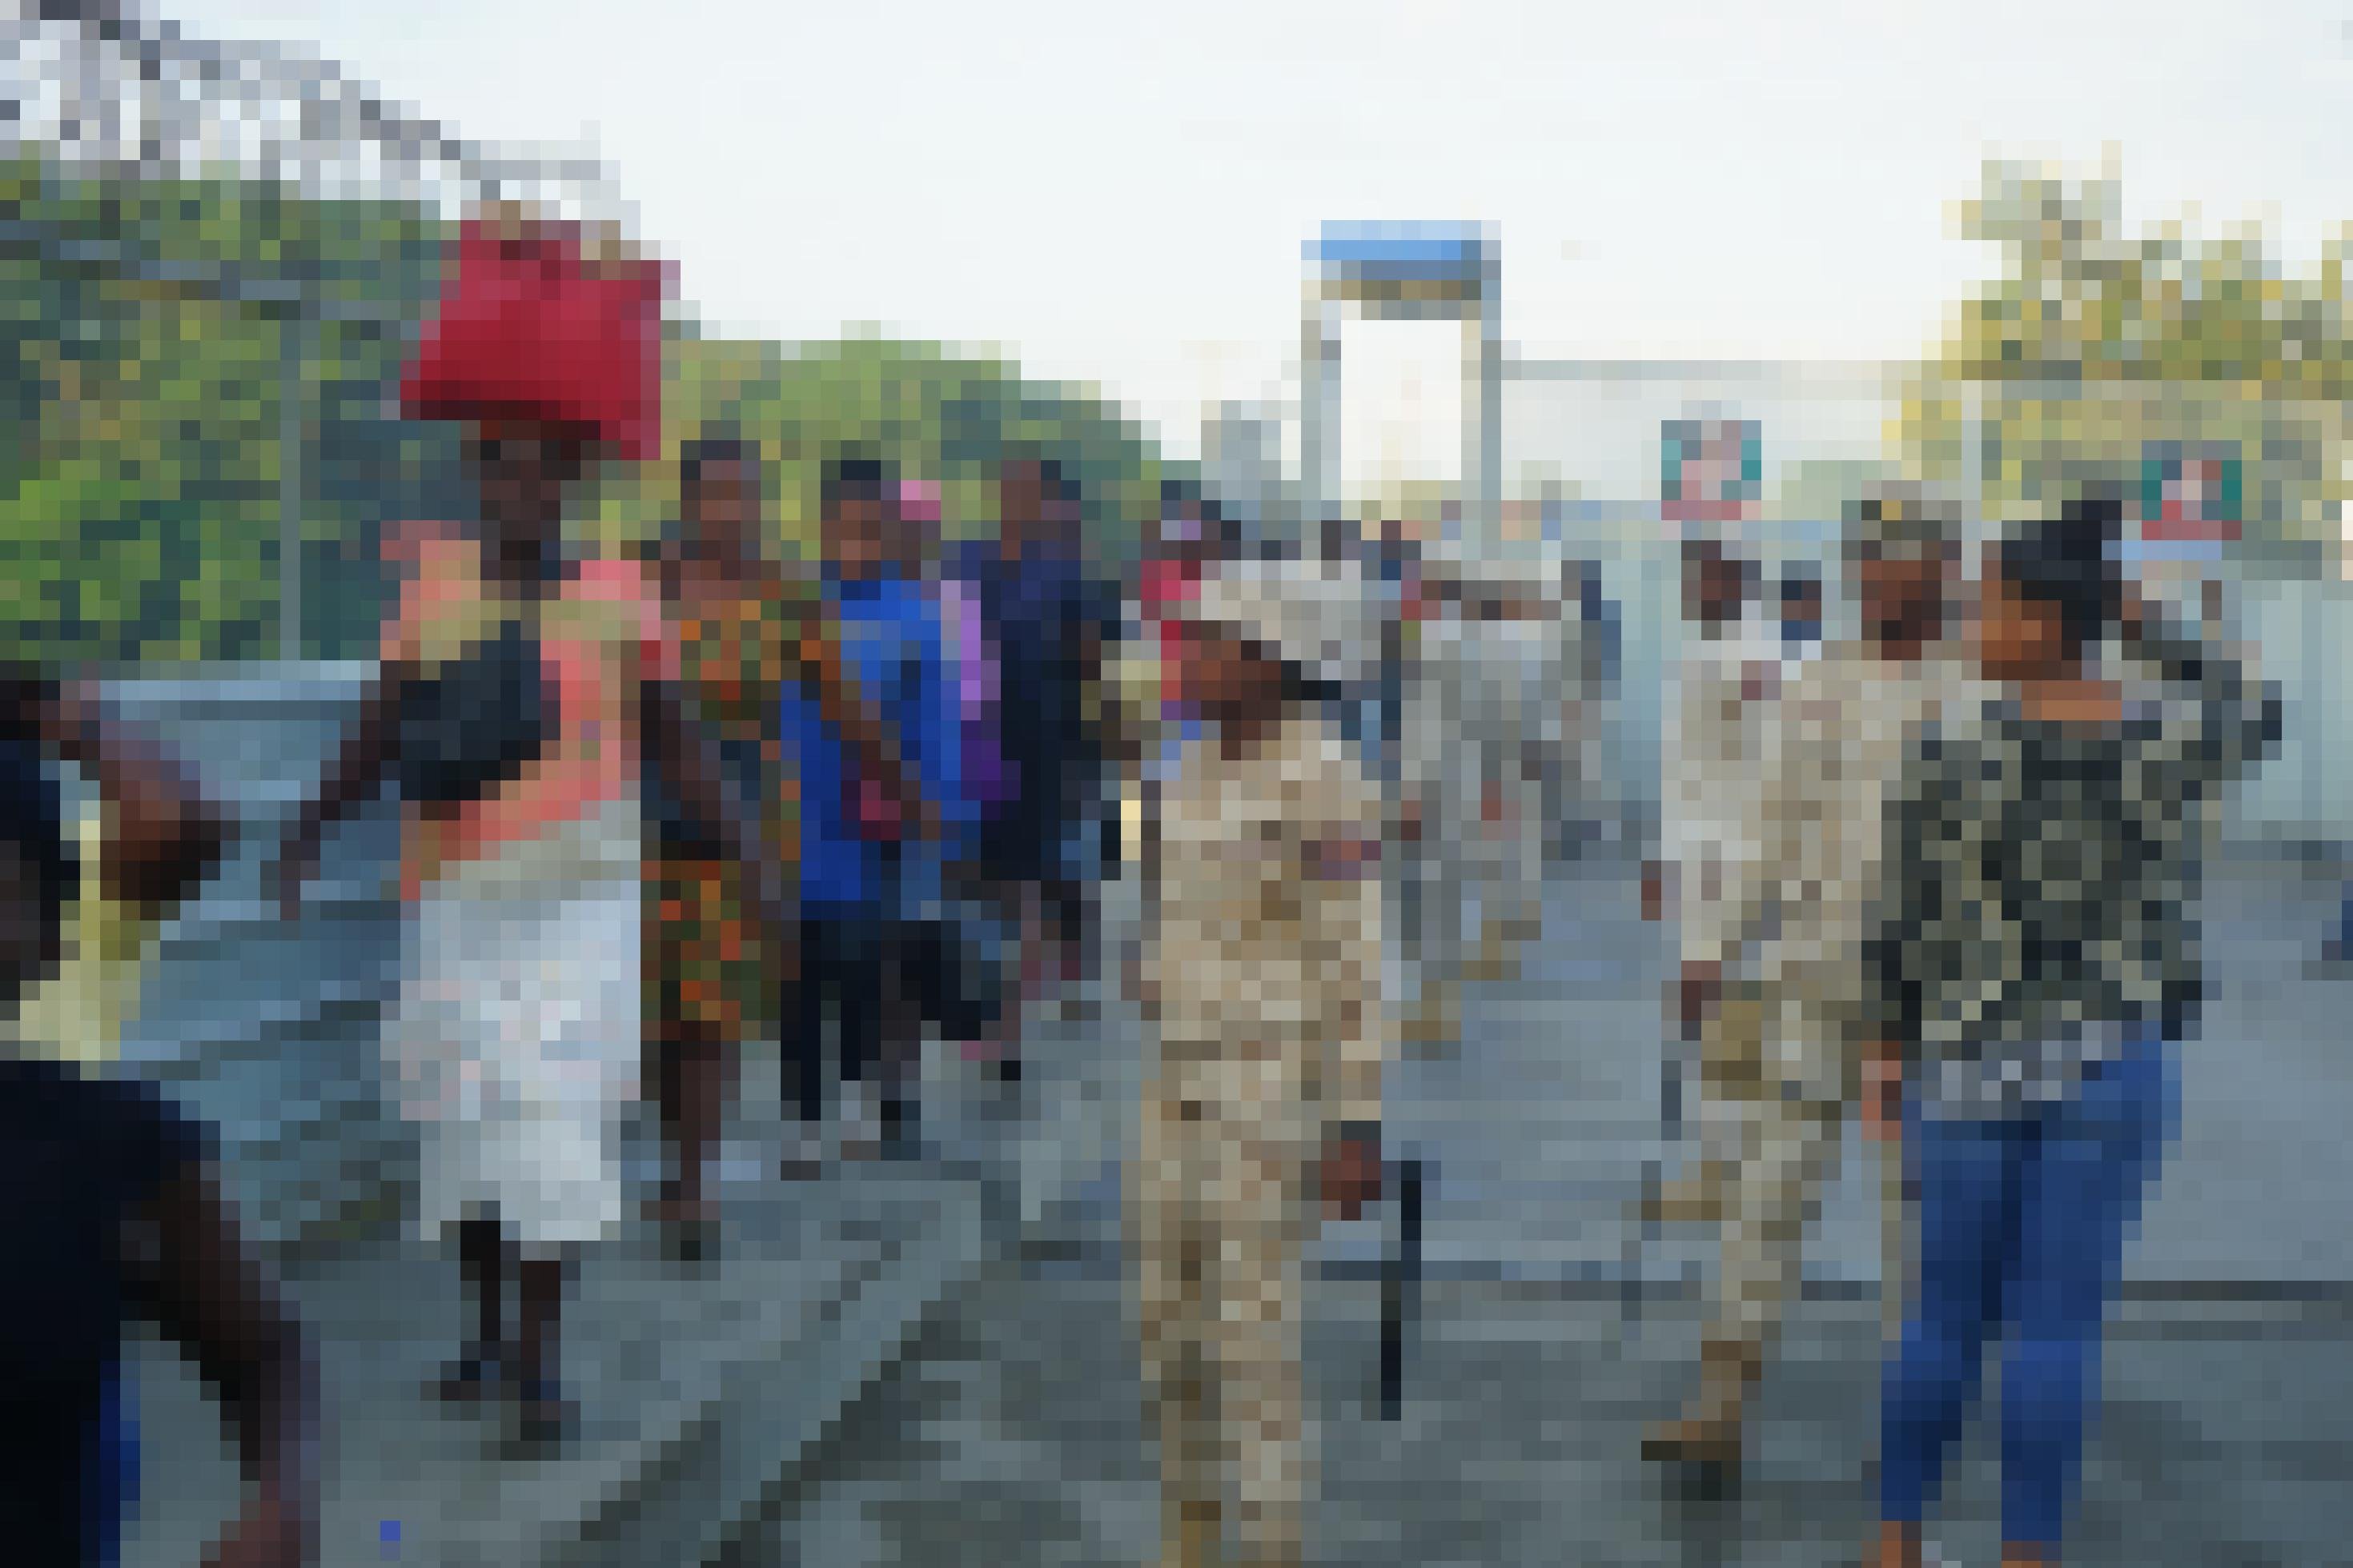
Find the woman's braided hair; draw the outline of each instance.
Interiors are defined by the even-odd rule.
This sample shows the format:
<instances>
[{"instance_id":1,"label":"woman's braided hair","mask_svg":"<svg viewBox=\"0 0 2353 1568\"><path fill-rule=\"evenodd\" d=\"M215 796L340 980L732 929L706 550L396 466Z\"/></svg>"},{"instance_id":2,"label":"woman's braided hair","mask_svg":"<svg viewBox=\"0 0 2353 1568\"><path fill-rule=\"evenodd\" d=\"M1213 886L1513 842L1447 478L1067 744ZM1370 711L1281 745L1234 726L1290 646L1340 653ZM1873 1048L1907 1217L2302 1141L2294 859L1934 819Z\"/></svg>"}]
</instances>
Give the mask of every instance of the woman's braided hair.
<instances>
[{"instance_id":1,"label":"woman's braided hair","mask_svg":"<svg viewBox=\"0 0 2353 1568\"><path fill-rule=\"evenodd\" d=\"M2023 599L2049 606L2058 615L2069 653L2080 657L2105 637L2118 615L2122 580L2115 551L2121 538L2123 505L2112 493L2094 492L2063 507L2057 518L2047 516L2013 526L1998 547L1998 570Z\"/></svg>"}]
</instances>

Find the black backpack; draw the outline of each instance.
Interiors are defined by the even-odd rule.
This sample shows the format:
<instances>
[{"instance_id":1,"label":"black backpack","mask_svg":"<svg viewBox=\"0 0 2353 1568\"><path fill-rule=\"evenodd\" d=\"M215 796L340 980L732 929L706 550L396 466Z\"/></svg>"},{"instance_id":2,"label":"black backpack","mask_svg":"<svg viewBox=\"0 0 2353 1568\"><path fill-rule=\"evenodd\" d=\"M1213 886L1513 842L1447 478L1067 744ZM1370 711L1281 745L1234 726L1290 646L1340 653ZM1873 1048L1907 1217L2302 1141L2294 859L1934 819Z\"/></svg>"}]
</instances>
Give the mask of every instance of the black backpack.
<instances>
[{"instance_id":1,"label":"black backpack","mask_svg":"<svg viewBox=\"0 0 2353 1568\"><path fill-rule=\"evenodd\" d=\"M477 642L458 658L443 662L438 674L414 681L406 688L398 718L398 783L404 799L416 804L450 807L483 798L517 777L544 753L555 728L554 698L548 692L539 639L521 618L509 619L494 637Z\"/></svg>"}]
</instances>

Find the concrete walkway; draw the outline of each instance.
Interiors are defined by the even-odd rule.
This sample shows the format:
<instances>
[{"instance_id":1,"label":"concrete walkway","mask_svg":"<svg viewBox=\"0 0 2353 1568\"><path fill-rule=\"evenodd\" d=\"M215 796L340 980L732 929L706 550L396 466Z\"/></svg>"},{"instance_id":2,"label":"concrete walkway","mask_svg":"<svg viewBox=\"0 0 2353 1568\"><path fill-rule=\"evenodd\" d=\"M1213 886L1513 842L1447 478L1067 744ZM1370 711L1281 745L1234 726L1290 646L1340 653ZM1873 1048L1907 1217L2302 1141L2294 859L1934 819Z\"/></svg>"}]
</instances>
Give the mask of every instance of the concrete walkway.
<instances>
[{"instance_id":1,"label":"concrete walkway","mask_svg":"<svg viewBox=\"0 0 2353 1568\"><path fill-rule=\"evenodd\" d=\"M570 1328L587 1432L553 1459L507 1454L481 1421L433 1408L418 1388L458 1333L456 1276L448 1260L358 1246L298 1265L294 1288L321 1334L337 1405L329 1563L1134 1563L1154 1555L1154 1489L1118 1252L1118 1171L1146 1039L1134 1014L1100 991L1036 1027L1029 1078L1011 1095L982 1089L954 1062L931 1063L939 1163L782 1189L772 1180L773 1118L747 1114L719 1169L735 1234L728 1256L697 1274L662 1265L635 1232L590 1261ZM1859 1183L1825 1203L1810 1300L1762 1396L1758 1465L1738 1499L1683 1496L1634 1458L1641 1423L1675 1403L1695 1344L1704 1248L1641 1237L1630 1209L1659 1138L1658 931L1637 921L1625 869L1599 860L1554 879L1546 940L1519 981L1473 998L1464 1050L1401 1063L1390 1079L1391 1136L1431 1162L1430 1284L1398 1424L1369 1417L1377 1219L1326 1231L1311 1356L1327 1454L1317 1560L1337 1563L1815 1563L1843 1561L1869 1522L1878 1362L1876 1225ZM2132 1257L2137 1288L2118 1312L2072 1563L2290 1564L2345 1562L2341 1477L2353 1463L2353 1331L2343 1306L2353 1255L2341 1217L2353 1085L2339 1054L2347 980L2311 964L2336 885L2295 867L2227 862L2207 898L2217 995L2203 1037L2185 1052L2185 1129ZM185 1563L227 1508L235 1476L194 1376L152 1350L142 1368L149 1495L131 1563ZM1981 1423L1957 1457L1942 1538L1951 1562L1989 1563L1998 1474ZM773 1106L772 1061L747 1083L746 1105Z\"/></svg>"},{"instance_id":2,"label":"concrete walkway","mask_svg":"<svg viewBox=\"0 0 2353 1568\"><path fill-rule=\"evenodd\" d=\"M1694 1568L1813 1568L1851 1562L1873 1524L1880 1336L1874 1305L1814 1302L1801 1309L1758 1401L1755 1464L1738 1496L1711 1495L1639 1460L1642 1424L1672 1408L1685 1389L1701 1323L1695 1302L1658 1302L1630 1329L1610 1293L1481 1282L1432 1286L1396 1424L1372 1415L1375 1293L1365 1284L1328 1280L1317 1290L1309 1342L1324 1461L1310 1560L1335 1565L1690 1565ZM989 1563L1116 1568L1157 1561L1155 1479L1124 1282L1103 1269L1006 1265L926 1326L908 1357L717 1561L730 1568L850 1568ZM2082 1500L2066 1562L2077 1568L2291 1568L2348 1562L2341 1478L2353 1464L2353 1322L2337 1310L2157 1306L2124 1312L2108 1338L2104 1409L2088 1447ZM1974 1421L1952 1459L1945 1514L1933 1532L1948 1563L1989 1568L1998 1557L1999 1468L1989 1407Z\"/></svg>"},{"instance_id":3,"label":"concrete walkway","mask_svg":"<svg viewBox=\"0 0 2353 1568\"><path fill-rule=\"evenodd\" d=\"M584 1415L577 1440L542 1454L522 1450L498 1414L453 1412L432 1400L426 1388L466 1322L453 1264L403 1246L354 1248L290 1268L289 1283L319 1349L330 1408L322 1562L327 1567L386 1562L457 1568L696 1563L885 1368L917 1325L981 1261L980 1201L969 1183L877 1170L734 1199L725 1254L692 1269L659 1259L649 1233L637 1229L586 1260L566 1322L565 1370ZM127 1564L185 1564L228 1510L237 1478L214 1410L191 1371L163 1345L146 1344L139 1366L146 1495Z\"/></svg>"},{"instance_id":4,"label":"concrete walkway","mask_svg":"<svg viewBox=\"0 0 2353 1568\"><path fill-rule=\"evenodd\" d=\"M1379 1222L1325 1229L1309 1344L1325 1459L1313 1556L1334 1564L1816 1564L1849 1562L1873 1524L1880 1356L1875 1216L1859 1183L1832 1194L1814 1242L1813 1289L1759 1397L1757 1462L1739 1496L1701 1495L1638 1460L1641 1426L1680 1402L1697 1350L1707 1258L1697 1239L1641 1238L1627 1212L1658 1135L1660 932L1639 923L1623 869L1598 862L1556 879L1547 940L1519 982L1474 998L1465 1050L1402 1063L1392 1077L1391 1134L1434 1163L1429 1284L1398 1423L1372 1418L1376 1294L1364 1276L1382 1244ZM2340 1478L2353 1464L2353 1266L2340 1216L2353 1081L2335 1064L2345 979L2309 963L2336 894L2331 876L2234 856L2219 866L2206 901L2217 995L2203 1036L2185 1052L2186 1129L2132 1256L2135 1286L2114 1312L2070 1563L2287 1565L2348 1562ZM1115 1183L1098 1171L1029 1231L1051 1261L997 1259L721 1559L733 1568L987 1562L1124 1565L1155 1560L1155 1487L1118 1243ZM1999 1477L1990 1397L1954 1456L1936 1542L1947 1563L1990 1565L1997 1556Z\"/></svg>"}]
</instances>

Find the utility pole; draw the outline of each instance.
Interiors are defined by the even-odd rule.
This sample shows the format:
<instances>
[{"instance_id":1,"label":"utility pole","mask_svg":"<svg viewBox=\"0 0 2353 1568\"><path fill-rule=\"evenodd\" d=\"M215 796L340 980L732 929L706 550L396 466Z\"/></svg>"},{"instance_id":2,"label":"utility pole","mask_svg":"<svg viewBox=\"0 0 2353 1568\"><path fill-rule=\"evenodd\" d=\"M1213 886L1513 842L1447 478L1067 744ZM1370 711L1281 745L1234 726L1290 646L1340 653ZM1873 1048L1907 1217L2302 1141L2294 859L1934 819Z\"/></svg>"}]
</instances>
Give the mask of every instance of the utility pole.
<instances>
[{"instance_id":1,"label":"utility pole","mask_svg":"<svg viewBox=\"0 0 2353 1568\"><path fill-rule=\"evenodd\" d=\"M280 441L280 580L279 650L281 660L291 663L301 659L302 645L302 512L305 496L306 408L305 367L314 353L316 332L311 312L299 304L280 325L281 367Z\"/></svg>"}]
</instances>

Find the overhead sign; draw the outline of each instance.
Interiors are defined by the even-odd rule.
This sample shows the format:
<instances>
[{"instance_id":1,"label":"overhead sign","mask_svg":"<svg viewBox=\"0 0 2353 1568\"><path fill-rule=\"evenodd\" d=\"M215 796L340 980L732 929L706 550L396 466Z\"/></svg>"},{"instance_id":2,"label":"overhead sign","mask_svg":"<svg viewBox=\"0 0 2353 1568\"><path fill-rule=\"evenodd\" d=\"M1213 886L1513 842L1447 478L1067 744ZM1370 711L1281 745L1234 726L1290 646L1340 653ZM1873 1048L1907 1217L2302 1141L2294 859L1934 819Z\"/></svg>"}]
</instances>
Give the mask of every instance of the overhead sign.
<instances>
[{"instance_id":1,"label":"overhead sign","mask_svg":"<svg viewBox=\"0 0 2353 1568\"><path fill-rule=\"evenodd\" d=\"M2135 520L2142 555L2147 558L2212 559L2241 538L2243 521L2243 462L2234 445L2208 443L2154 442L2146 447Z\"/></svg>"},{"instance_id":2,"label":"overhead sign","mask_svg":"<svg viewBox=\"0 0 2353 1568\"><path fill-rule=\"evenodd\" d=\"M1662 516L1669 522L1736 522L1753 518L1762 499L1761 424L1746 419L1673 419L1663 422L1662 447Z\"/></svg>"},{"instance_id":3,"label":"overhead sign","mask_svg":"<svg viewBox=\"0 0 2353 1568\"><path fill-rule=\"evenodd\" d=\"M1491 295L1497 279L1499 253L1497 236L1490 226L1472 224L1392 223L1326 223L1319 238L1306 246L1307 260L1318 268L1325 289L1336 294L1479 301Z\"/></svg>"}]
</instances>

